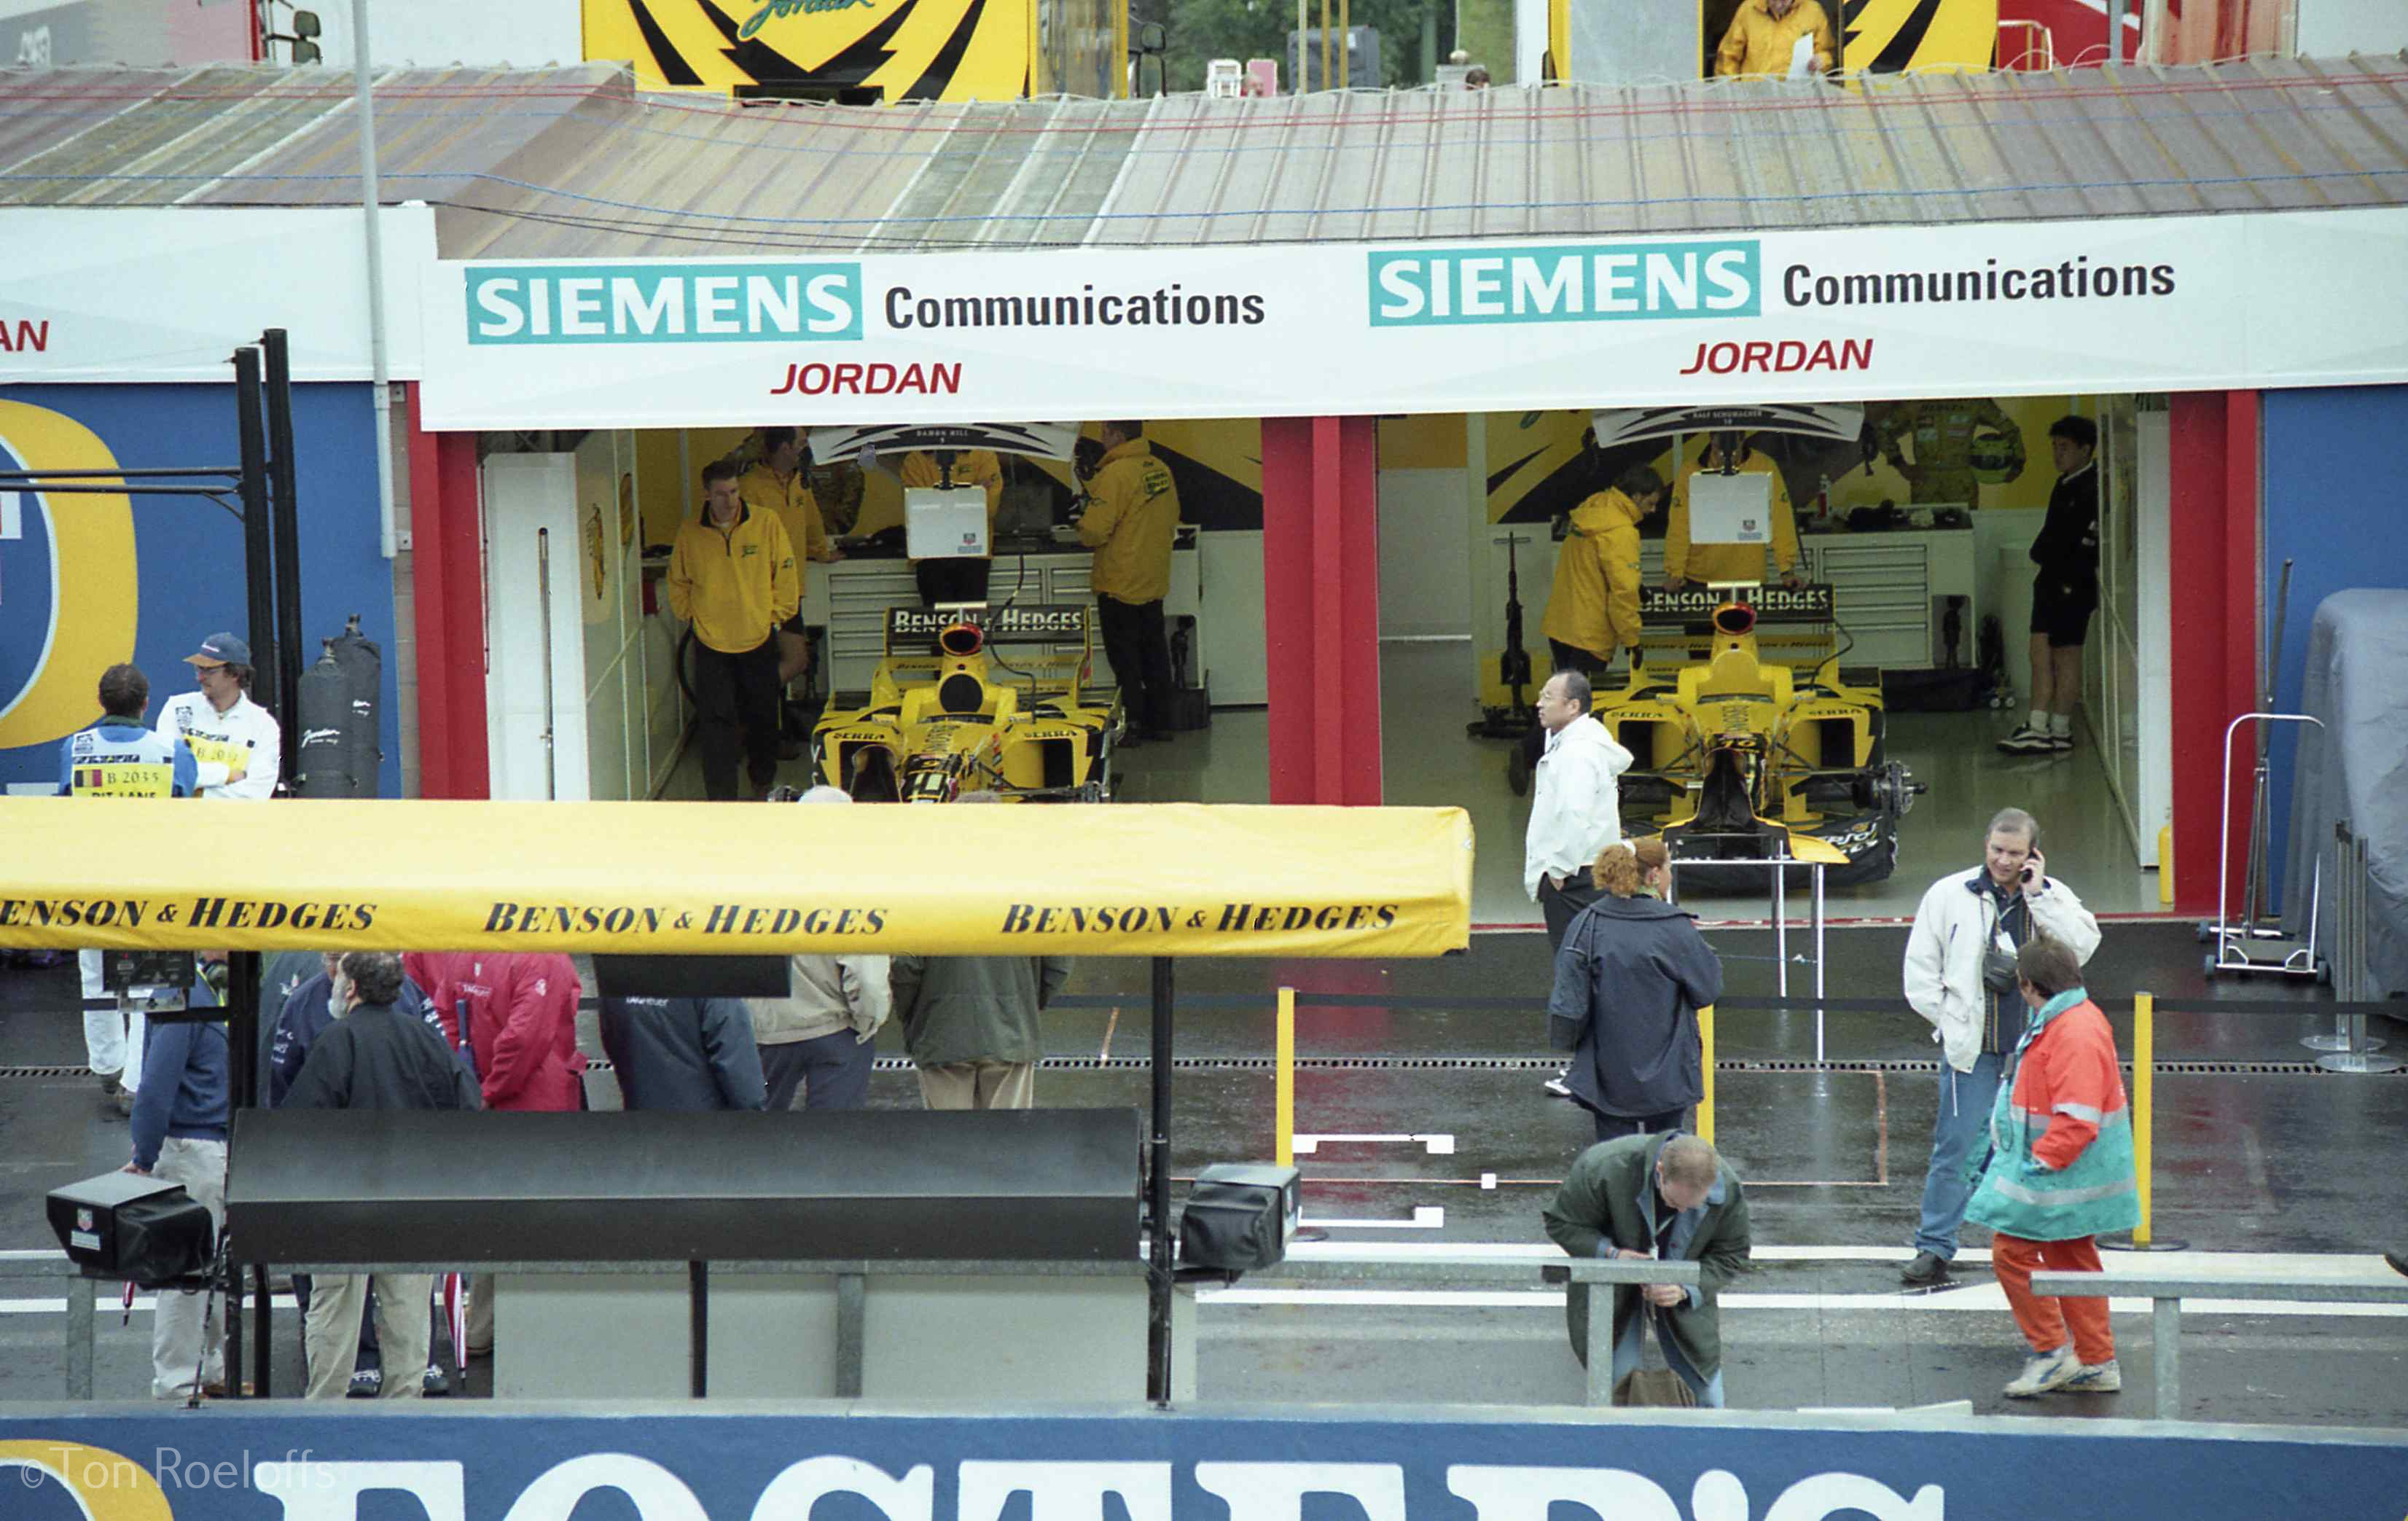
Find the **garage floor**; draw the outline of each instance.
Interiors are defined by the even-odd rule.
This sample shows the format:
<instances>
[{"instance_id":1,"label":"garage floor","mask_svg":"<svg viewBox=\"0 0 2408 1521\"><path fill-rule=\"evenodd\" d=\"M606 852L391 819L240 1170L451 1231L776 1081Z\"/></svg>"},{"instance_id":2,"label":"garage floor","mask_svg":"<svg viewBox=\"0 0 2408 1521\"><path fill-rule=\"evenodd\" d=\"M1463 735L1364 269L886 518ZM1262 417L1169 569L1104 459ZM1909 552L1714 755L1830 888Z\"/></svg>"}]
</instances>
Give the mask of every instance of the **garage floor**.
<instances>
[{"instance_id":1,"label":"garage floor","mask_svg":"<svg viewBox=\"0 0 2408 1521\"><path fill-rule=\"evenodd\" d=\"M1985 710L1961 713L1892 715L1887 726L1892 753L1929 787L1901 825L1900 866L1892 880L1830 895L1829 919L1908 916L1936 876L1978 860L1985 823L2003 806L2020 806L2040 819L2051 871L2071 883L2098 912L2156 911L2157 874L2136 867L2129 835L2100 764L2086 743L2069 755L2035 758L2003 756L1993 748L2021 715ZM1466 739L1470 654L1465 642L1396 641L1382 646L1385 801L1403 806L1461 806L1469 811L1479 846L1474 882L1473 922L1484 925L1536 924L1539 914L1522 890L1522 842L1530 806L1505 783L1506 741ZM1261 708L1217 710L1209 728L1128 752L1121 757L1117 796L1124 801L1268 802L1268 715ZM1770 903L1756 899L1692 897L1689 906L1709 918L1768 918ZM701 797L699 756L690 746L664 795L677 798ZM806 763L783 766L780 781L801 787L810 781ZM1806 880L1795 873L1790 913L1803 920Z\"/></svg>"}]
</instances>

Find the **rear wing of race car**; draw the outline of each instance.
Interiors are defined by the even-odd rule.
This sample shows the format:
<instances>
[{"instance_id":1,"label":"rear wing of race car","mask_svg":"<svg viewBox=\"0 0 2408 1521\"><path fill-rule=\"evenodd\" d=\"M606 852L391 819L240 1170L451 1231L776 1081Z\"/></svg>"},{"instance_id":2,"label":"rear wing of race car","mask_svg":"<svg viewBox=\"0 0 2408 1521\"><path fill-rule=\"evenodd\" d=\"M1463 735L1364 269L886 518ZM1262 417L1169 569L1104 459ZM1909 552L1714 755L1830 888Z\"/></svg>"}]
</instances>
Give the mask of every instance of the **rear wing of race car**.
<instances>
[{"instance_id":1,"label":"rear wing of race car","mask_svg":"<svg viewBox=\"0 0 2408 1521\"><path fill-rule=\"evenodd\" d=\"M957 607L939 610L915 607L891 607L885 624L884 646L887 655L925 653L936 650L938 638L948 626L968 625L979 629L989 646L1013 643L1058 646L1074 644L1092 649L1094 608L1084 604L1007 604L1001 607Z\"/></svg>"},{"instance_id":2,"label":"rear wing of race car","mask_svg":"<svg viewBox=\"0 0 2408 1521\"><path fill-rule=\"evenodd\" d=\"M1795 589L1778 585L1762 585L1672 590L1660 586L1641 586L1640 608L1642 627L1685 628L1692 624L1709 624L1716 607L1736 603L1753 608L1757 624L1828 623L1833 619L1834 600L1832 587L1828 583L1813 583Z\"/></svg>"}]
</instances>

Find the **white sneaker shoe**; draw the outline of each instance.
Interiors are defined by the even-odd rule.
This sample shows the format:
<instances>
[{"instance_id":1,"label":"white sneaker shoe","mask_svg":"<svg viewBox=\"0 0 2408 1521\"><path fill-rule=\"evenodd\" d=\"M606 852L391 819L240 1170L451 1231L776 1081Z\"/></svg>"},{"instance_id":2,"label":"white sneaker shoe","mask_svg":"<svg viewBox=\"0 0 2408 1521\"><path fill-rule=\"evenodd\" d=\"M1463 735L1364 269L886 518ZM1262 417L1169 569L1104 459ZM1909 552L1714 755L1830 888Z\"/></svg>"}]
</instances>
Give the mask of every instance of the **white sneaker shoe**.
<instances>
[{"instance_id":1,"label":"white sneaker shoe","mask_svg":"<svg viewBox=\"0 0 2408 1521\"><path fill-rule=\"evenodd\" d=\"M2080 1373L2081 1366L2069 1345L2046 1354L2036 1355L2028 1358L2019 1376L2004 1386L2003 1393L2010 1398L2031 1398L2062 1387Z\"/></svg>"},{"instance_id":2,"label":"white sneaker shoe","mask_svg":"<svg viewBox=\"0 0 2408 1521\"><path fill-rule=\"evenodd\" d=\"M1566 1081L1568 1069L1547 1079L1542 1084L1543 1091L1553 1097L1560 1098L1570 1098L1572 1094Z\"/></svg>"},{"instance_id":3,"label":"white sneaker shoe","mask_svg":"<svg viewBox=\"0 0 2408 1521\"><path fill-rule=\"evenodd\" d=\"M2079 1364L2074 1374L2058 1386L2065 1392L2097 1394L2121 1392L2120 1367L2115 1359L2111 1358L2100 1364Z\"/></svg>"},{"instance_id":4,"label":"white sneaker shoe","mask_svg":"<svg viewBox=\"0 0 2408 1521\"><path fill-rule=\"evenodd\" d=\"M2001 753L2013 754L2046 754L2054 752L2055 747L2048 731L2024 725L2020 726L2008 737L1997 742L1996 748Z\"/></svg>"}]
</instances>

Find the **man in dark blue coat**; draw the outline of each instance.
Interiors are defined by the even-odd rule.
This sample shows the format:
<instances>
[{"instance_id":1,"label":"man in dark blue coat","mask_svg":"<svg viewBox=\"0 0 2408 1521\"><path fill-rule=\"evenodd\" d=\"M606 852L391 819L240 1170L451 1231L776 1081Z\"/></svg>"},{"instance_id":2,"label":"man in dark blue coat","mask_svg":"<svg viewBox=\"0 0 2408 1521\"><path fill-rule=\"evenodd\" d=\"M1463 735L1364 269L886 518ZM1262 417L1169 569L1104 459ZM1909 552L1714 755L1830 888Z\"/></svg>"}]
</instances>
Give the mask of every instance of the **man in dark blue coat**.
<instances>
[{"instance_id":1,"label":"man in dark blue coat","mask_svg":"<svg viewBox=\"0 0 2408 1521\"><path fill-rule=\"evenodd\" d=\"M1575 1053L1564 1080L1575 1099L1593 1113L1598 1141L1625 1135L1678 1130L1688 1108L1703 1096L1700 1040L1695 1012L1721 997L1721 965L1688 915L1657 896L1669 882L1669 864L1660 839L1607 845L1592 871L1600 894L1570 926L1558 954L1549 1014L1553 1046Z\"/></svg>"}]
</instances>

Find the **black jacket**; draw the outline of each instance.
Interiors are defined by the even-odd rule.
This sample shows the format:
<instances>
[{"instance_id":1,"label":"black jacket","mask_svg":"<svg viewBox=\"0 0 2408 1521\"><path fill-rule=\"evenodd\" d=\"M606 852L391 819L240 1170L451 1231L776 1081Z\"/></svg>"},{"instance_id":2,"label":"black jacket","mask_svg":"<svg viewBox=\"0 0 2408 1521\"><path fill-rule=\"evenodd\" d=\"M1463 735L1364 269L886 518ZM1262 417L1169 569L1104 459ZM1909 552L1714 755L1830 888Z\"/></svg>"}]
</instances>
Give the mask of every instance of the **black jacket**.
<instances>
[{"instance_id":1,"label":"black jacket","mask_svg":"<svg viewBox=\"0 0 2408 1521\"><path fill-rule=\"evenodd\" d=\"M1600 897L1572 920L1558 954L1549 1017L1554 1048L1575 1052L1566 1082L1581 1103L1604 1114L1630 1118L1663 1114L1697 1102L1703 1095L1700 1048L1695 1011L1718 999L1722 987L1721 965L1686 913L1653 896Z\"/></svg>"},{"instance_id":2,"label":"black jacket","mask_svg":"<svg viewBox=\"0 0 2408 1521\"><path fill-rule=\"evenodd\" d=\"M766 1085L752 1018L742 999L729 998L604 997L599 1008L599 1034L604 1050L614 1067L626 1110L681 1111L764 1110L767 1102Z\"/></svg>"},{"instance_id":3,"label":"black jacket","mask_svg":"<svg viewBox=\"0 0 2408 1521\"><path fill-rule=\"evenodd\" d=\"M438 1033L417 1014L402 1012L390 1004L361 1004L322 1031L280 1106L287 1109L393 1110L480 1110L479 1084Z\"/></svg>"},{"instance_id":4,"label":"black jacket","mask_svg":"<svg viewBox=\"0 0 2408 1521\"><path fill-rule=\"evenodd\" d=\"M2071 475L2060 477L2052 489L2042 529L2030 547L2029 559L2044 572L2069 582L2085 582L2096 580L2100 557L2099 528L2098 466L2095 461Z\"/></svg>"}]
</instances>

